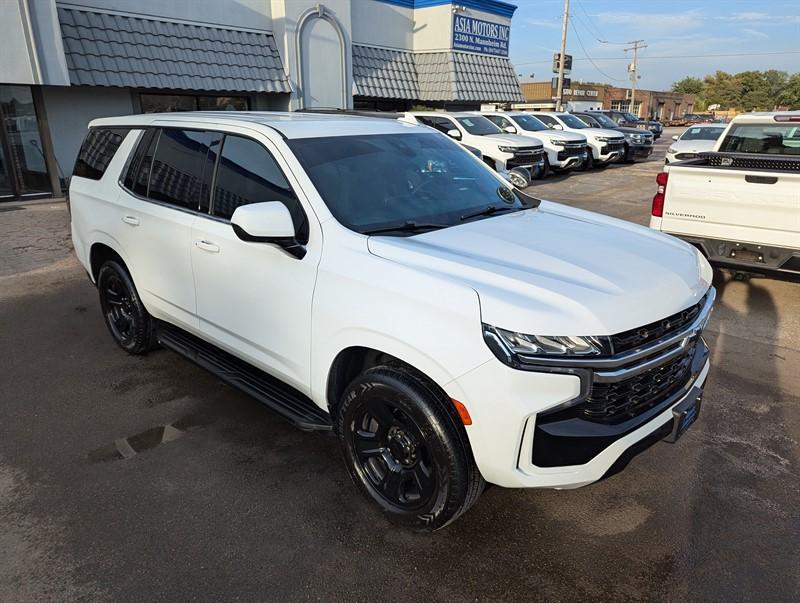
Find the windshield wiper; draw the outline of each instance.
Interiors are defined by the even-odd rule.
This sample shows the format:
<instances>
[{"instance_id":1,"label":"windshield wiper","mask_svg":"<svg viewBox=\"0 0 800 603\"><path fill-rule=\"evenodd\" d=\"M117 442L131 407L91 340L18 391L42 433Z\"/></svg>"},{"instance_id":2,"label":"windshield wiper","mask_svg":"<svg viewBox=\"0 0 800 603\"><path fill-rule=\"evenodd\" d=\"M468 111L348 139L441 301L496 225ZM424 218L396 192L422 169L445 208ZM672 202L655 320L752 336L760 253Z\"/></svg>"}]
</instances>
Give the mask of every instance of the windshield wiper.
<instances>
[{"instance_id":1,"label":"windshield wiper","mask_svg":"<svg viewBox=\"0 0 800 603\"><path fill-rule=\"evenodd\" d=\"M391 232L420 232L445 228L450 226L446 224L426 223L419 223L412 221L407 221L402 224L366 230L361 232L366 235L373 235Z\"/></svg>"},{"instance_id":2,"label":"windshield wiper","mask_svg":"<svg viewBox=\"0 0 800 603\"><path fill-rule=\"evenodd\" d=\"M482 209L471 213L460 216L460 220L463 221L472 218L482 216L488 216L497 213L511 211L518 211L524 208L504 206L490 205Z\"/></svg>"}]
</instances>

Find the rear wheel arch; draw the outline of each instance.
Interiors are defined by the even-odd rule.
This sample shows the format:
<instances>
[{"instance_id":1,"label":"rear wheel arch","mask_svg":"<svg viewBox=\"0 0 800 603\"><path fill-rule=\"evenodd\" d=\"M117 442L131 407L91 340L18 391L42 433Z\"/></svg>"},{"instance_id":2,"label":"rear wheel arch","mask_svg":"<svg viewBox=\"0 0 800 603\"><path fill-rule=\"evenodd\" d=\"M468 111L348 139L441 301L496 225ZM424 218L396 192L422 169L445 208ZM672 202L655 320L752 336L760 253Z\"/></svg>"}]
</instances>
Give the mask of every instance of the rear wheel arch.
<instances>
[{"instance_id":1,"label":"rear wheel arch","mask_svg":"<svg viewBox=\"0 0 800 603\"><path fill-rule=\"evenodd\" d=\"M91 245L89 254L91 273L92 279L96 284L100 269L105 262L111 260L116 261L130 273L130 270L121 255L115 250L107 244L97 242Z\"/></svg>"}]
</instances>

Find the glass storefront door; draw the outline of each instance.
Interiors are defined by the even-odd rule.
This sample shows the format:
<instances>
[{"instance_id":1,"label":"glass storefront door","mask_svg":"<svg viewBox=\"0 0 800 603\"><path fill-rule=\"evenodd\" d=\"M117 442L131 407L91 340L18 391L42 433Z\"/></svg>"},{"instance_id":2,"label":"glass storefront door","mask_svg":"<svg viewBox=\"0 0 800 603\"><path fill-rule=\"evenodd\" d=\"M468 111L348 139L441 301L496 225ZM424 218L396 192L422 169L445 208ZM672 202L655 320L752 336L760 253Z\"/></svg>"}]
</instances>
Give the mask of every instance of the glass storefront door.
<instances>
[{"instance_id":1,"label":"glass storefront door","mask_svg":"<svg viewBox=\"0 0 800 603\"><path fill-rule=\"evenodd\" d=\"M22 198L30 196L45 195L52 192L32 93L29 86L0 85L0 199L13 197Z\"/></svg>"}]
</instances>

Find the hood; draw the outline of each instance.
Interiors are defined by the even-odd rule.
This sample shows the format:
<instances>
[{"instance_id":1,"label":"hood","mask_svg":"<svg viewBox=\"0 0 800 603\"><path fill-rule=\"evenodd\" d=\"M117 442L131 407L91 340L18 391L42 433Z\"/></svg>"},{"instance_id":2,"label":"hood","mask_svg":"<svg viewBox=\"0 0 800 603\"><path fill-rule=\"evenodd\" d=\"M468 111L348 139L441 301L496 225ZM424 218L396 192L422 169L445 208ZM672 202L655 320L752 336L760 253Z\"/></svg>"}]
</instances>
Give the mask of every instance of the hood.
<instances>
[{"instance_id":1,"label":"hood","mask_svg":"<svg viewBox=\"0 0 800 603\"><path fill-rule=\"evenodd\" d=\"M623 134L616 130L606 129L604 128L589 127L580 130L580 133L585 133L592 136L596 137L598 136L602 137L615 138L624 138Z\"/></svg>"},{"instance_id":2,"label":"hood","mask_svg":"<svg viewBox=\"0 0 800 603\"><path fill-rule=\"evenodd\" d=\"M494 143L499 145L519 147L532 146L541 146L541 141L532 141L529 137L516 134L507 134L493 134L480 136L480 139L489 143Z\"/></svg>"},{"instance_id":3,"label":"hood","mask_svg":"<svg viewBox=\"0 0 800 603\"><path fill-rule=\"evenodd\" d=\"M569 143L577 142L582 143L586 143L586 137L577 132L552 130L544 130L546 131L529 132L530 136L550 140L562 140Z\"/></svg>"},{"instance_id":4,"label":"hood","mask_svg":"<svg viewBox=\"0 0 800 603\"><path fill-rule=\"evenodd\" d=\"M539 208L497 216L411 237L372 236L368 240L369 251L376 256L469 286L479 294L482 321L502 328L540 335L610 335L659 320L694 304L706 293L712 277L711 268L692 246L648 228L581 210L543 201Z\"/></svg>"},{"instance_id":5,"label":"hood","mask_svg":"<svg viewBox=\"0 0 800 603\"><path fill-rule=\"evenodd\" d=\"M671 152L677 153L690 152L695 153L713 151L717 144L718 140L690 140L680 141L674 141L670 146Z\"/></svg>"},{"instance_id":6,"label":"hood","mask_svg":"<svg viewBox=\"0 0 800 603\"><path fill-rule=\"evenodd\" d=\"M613 130L623 134L649 134L649 132L643 128L623 127L618 127Z\"/></svg>"}]
</instances>

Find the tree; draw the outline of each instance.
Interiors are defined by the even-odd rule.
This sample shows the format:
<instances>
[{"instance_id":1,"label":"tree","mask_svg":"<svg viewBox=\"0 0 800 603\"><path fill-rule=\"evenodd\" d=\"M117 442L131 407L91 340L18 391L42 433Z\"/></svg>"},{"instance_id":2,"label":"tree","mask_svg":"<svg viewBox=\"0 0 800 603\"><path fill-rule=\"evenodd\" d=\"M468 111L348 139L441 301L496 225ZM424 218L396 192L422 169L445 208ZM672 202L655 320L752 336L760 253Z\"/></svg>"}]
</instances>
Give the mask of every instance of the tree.
<instances>
[{"instance_id":1,"label":"tree","mask_svg":"<svg viewBox=\"0 0 800 603\"><path fill-rule=\"evenodd\" d=\"M739 82L736 81L735 76L723 71L717 70L714 75L709 75L704 78L705 92L705 100L710 104L719 104L725 107L738 107L740 98Z\"/></svg>"},{"instance_id":2,"label":"tree","mask_svg":"<svg viewBox=\"0 0 800 603\"><path fill-rule=\"evenodd\" d=\"M790 109L795 110L800 109L800 73L796 73L789 78L787 83L783 90L778 94L777 99L779 104L788 105Z\"/></svg>"},{"instance_id":3,"label":"tree","mask_svg":"<svg viewBox=\"0 0 800 603\"><path fill-rule=\"evenodd\" d=\"M688 76L672 84L671 90L674 92L680 93L691 94L702 98L705 87L704 83L701 79L689 76Z\"/></svg>"}]
</instances>

